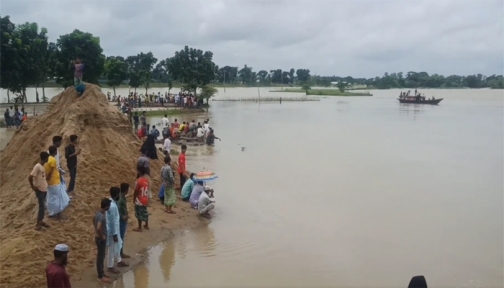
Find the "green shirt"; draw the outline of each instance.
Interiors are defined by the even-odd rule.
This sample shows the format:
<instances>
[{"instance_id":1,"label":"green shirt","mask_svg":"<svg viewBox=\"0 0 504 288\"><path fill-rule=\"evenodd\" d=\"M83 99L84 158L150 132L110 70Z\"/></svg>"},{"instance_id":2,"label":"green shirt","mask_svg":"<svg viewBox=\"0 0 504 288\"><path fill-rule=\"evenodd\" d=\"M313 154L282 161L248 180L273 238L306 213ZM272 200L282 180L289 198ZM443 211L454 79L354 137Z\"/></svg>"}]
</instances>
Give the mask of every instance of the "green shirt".
<instances>
[{"instance_id":1,"label":"green shirt","mask_svg":"<svg viewBox=\"0 0 504 288\"><path fill-rule=\"evenodd\" d=\"M120 221L126 221L128 218L128 214L126 198L125 198L124 194L120 193L120 198L117 202L118 207L120 216ZM124 219L125 218L127 219Z\"/></svg>"}]
</instances>

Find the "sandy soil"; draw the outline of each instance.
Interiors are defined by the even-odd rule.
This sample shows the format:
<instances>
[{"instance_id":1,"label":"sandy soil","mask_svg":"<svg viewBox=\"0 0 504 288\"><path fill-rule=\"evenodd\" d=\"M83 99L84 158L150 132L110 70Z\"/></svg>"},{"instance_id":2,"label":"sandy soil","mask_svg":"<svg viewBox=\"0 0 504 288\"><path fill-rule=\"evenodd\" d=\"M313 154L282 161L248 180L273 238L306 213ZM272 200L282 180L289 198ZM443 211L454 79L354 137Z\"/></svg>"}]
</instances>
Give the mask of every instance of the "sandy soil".
<instances>
[{"instance_id":1,"label":"sandy soil","mask_svg":"<svg viewBox=\"0 0 504 288\"><path fill-rule=\"evenodd\" d=\"M3 261L0 264L0 286L12 288L46 286L45 266L52 258L53 247L59 243L66 243L70 247L68 271L72 278L72 282L78 281L83 273L94 263L96 250L94 242L92 219L99 206L100 198L109 197L109 188L126 181L132 187L136 178L136 163L139 153L141 142L133 132L127 118L106 101L106 96L94 85L87 85L83 95L79 97L72 86L52 99L46 113L35 117L30 117L13 136L11 140L0 155L0 256ZM59 221L46 219L51 228L41 231L35 231L37 208L37 200L27 181L28 176L33 167L38 161L40 151L47 151L53 136L60 135L64 139L60 152L63 169L66 166L63 147L67 145L70 134L77 134L82 152L79 158L75 195L70 205L63 213L65 220ZM171 229L187 227L200 223L194 212L181 204L178 215L170 215L163 212L159 203L152 203L152 230L141 235L134 235L130 226L126 243L127 252L132 254L162 239L164 234ZM159 172L162 165L161 160L151 161L153 195L157 195L160 185ZM133 212L132 193L130 192L128 201L131 215ZM180 181L176 175L176 187ZM157 158L162 159L160 151Z\"/></svg>"}]
</instances>

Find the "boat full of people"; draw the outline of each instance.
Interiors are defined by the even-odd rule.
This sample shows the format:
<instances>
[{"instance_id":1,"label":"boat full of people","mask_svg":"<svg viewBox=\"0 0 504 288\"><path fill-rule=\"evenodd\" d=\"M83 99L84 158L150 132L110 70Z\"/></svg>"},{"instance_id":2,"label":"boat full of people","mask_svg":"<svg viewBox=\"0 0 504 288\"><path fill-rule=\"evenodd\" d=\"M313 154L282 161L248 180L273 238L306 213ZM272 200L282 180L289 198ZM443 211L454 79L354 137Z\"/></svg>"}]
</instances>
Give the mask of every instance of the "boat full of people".
<instances>
[{"instance_id":1,"label":"boat full of people","mask_svg":"<svg viewBox=\"0 0 504 288\"><path fill-rule=\"evenodd\" d=\"M421 104L423 104L438 105L443 99L444 98L436 99L433 97L429 98L424 95L426 94L422 94L415 89L414 94L415 95L410 95L410 89L406 92L401 92L399 97L398 99L400 103Z\"/></svg>"}]
</instances>

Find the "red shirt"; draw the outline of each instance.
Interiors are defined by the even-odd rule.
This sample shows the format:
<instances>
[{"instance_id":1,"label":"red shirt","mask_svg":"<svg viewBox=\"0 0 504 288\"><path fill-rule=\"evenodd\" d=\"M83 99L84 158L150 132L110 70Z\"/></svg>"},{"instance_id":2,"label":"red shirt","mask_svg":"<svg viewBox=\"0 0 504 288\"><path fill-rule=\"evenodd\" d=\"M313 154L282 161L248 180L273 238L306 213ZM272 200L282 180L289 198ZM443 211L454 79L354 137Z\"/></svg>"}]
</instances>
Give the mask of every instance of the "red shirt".
<instances>
[{"instance_id":1,"label":"red shirt","mask_svg":"<svg viewBox=\"0 0 504 288\"><path fill-rule=\"evenodd\" d=\"M46 270L47 287L50 288L71 288L71 286L68 275L66 271L64 266L51 262L47 265Z\"/></svg>"},{"instance_id":2,"label":"red shirt","mask_svg":"<svg viewBox=\"0 0 504 288\"><path fill-rule=\"evenodd\" d=\"M135 187L136 196L135 203L136 205L140 205L147 206L148 204L148 198L149 182L146 177L141 177L137 179Z\"/></svg>"},{"instance_id":3,"label":"red shirt","mask_svg":"<svg viewBox=\"0 0 504 288\"><path fill-rule=\"evenodd\" d=\"M184 173L186 170L186 159L185 154L181 153L178 158L178 173Z\"/></svg>"}]
</instances>

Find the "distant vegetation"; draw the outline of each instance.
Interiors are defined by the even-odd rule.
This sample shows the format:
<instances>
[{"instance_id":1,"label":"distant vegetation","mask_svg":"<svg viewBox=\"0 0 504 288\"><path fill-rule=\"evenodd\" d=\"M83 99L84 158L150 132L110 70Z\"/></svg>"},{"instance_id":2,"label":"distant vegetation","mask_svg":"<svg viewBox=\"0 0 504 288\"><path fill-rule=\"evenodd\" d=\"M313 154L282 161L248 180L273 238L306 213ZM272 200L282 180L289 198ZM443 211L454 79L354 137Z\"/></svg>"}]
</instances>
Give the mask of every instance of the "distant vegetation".
<instances>
[{"instance_id":1,"label":"distant vegetation","mask_svg":"<svg viewBox=\"0 0 504 288\"><path fill-rule=\"evenodd\" d=\"M342 91L339 89L308 89L308 90L293 88L287 88L283 90L272 90L269 92L281 92L302 93L306 93L306 95L323 96L371 96L373 95L368 92L354 92Z\"/></svg>"},{"instance_id":2,"label":"distant vegetation","mask_svg":"<svg viewBox=\"0 0 504 288\"><path fill-rule=\"evenodd\" d=\"M53 43L48 41L48 30L34 22L17 25L11 22L9 16L0 17L0 28L2 35L0 39L1 63L0 86L10 92L17 93L16 97L23 102L27 102L26 87L40 87L42 91L41 101L47 100L44 89L47 81L53 81L63 88L73 85L73 72L70 68L70 61L80 57L85 65L83 81L91 83L106 85L114 89L126 85L134 90L143 88L147 92L150 87L165 87L169 89L178 86L184 90L193 92L206 91L206 86L301 86L306 91L312 91L306 87L320 86L325 87L338 87L341 93L354 87L359 87L383 89L396 88L412 89L419 88L485 88L504 89L504 79L502 75L485 76L481 74L462 76L456 75L446 76L435 74L430 75L426 72L386 73L381 77L361 78L311 75L310 70L305 68L295 69L272 69L255 71L252 67L245 65L241 68L234 66L227 66L220 67L213 62L213 53L186 46L171 57L159 60L150 52L142 52L129 56L105 56L100 42L100 38L84 31L76 30L68 34L62 35ZM7 96L11 103L9 92Z\"/></svg>"}]
</instances>

